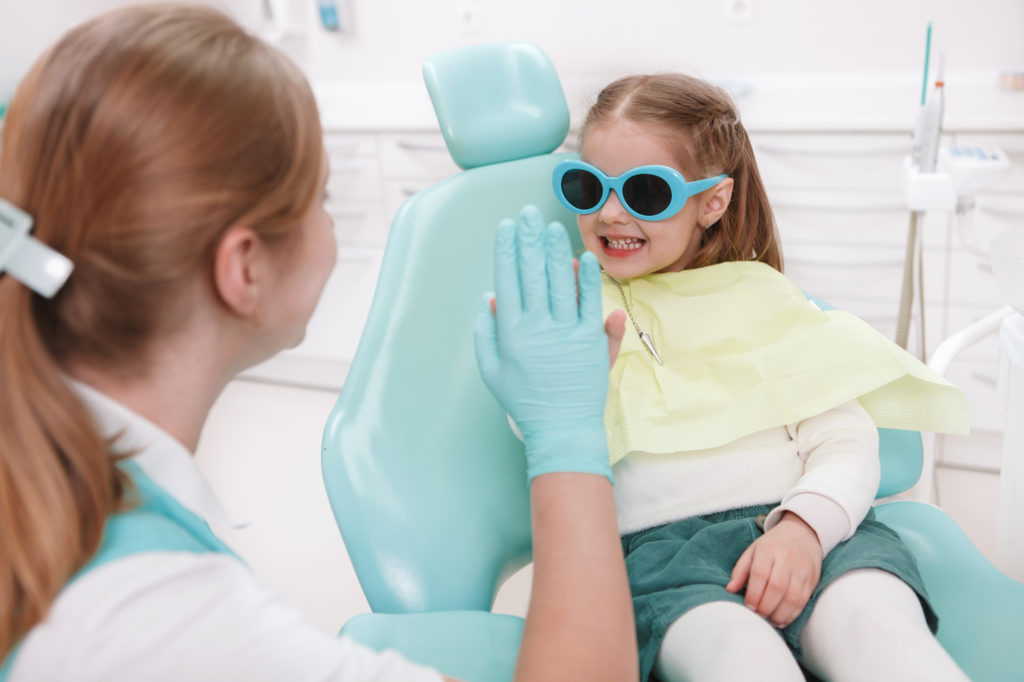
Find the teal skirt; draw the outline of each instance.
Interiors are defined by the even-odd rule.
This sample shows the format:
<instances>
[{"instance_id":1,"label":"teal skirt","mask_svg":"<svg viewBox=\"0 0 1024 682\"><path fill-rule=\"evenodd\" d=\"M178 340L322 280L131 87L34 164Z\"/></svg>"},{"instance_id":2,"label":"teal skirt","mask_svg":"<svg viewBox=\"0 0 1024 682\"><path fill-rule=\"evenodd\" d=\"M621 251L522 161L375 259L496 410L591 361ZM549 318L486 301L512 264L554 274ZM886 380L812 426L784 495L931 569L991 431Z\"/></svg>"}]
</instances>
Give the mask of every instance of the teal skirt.
<instances>
[{"instance_id":1,"label":"teal skirt","mask_svg":"<svg viewBox=\"0 0 1024 682\"><path fill-rule=\"evenodd\" d=\"M666 631L672 623L692 608L712 601L732 601L742 605L745 592L733 594L725 590L736 562L751 543L763 534L755 522L758 514L766 514L776 505L760 505L681 520L624 536L622 542L633 600L642 682L648 680ZM844 573L858 568L878 568L894 574L910 586L920 598L927 622L934 633L937 629L938 620L930 604L914 557L895 532L875 519L872 510L852 537L837 546L824 559L819 583L799 617L779 631L799 662L802 654L798 641L800 632L809 617L822 590Z\"/></svg>"}]
</instances>

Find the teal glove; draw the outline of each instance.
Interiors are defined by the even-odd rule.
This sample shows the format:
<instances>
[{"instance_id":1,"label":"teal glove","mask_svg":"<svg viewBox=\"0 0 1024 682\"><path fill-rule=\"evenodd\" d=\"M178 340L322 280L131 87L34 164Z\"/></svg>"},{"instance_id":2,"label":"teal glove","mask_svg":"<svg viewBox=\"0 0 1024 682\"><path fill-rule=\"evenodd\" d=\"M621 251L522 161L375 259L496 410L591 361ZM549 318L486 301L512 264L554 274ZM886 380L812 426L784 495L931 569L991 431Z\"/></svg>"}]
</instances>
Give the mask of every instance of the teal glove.
<instances>
[{"instance_id":1,"label":"teal glove","mask_svg":"<svg viewBox=\"0 0 1024 682\"><path fill-rule=\"evenodd\" d=\"M583 472L603 475L613 481L604 426L609 366L608 341L603 327L600 272L596 259L589 251L580 258L578 278L579 297L573 269L571 247L565 228L556 222L546 226L538 209L529 205L521 211L518 225L507 219L498 226L495 249L496 315L492 313L486 296L475 327L477 362L484 382L521 429L525 441L528 479L550 472Z\"/></svg>"}]
</instances>

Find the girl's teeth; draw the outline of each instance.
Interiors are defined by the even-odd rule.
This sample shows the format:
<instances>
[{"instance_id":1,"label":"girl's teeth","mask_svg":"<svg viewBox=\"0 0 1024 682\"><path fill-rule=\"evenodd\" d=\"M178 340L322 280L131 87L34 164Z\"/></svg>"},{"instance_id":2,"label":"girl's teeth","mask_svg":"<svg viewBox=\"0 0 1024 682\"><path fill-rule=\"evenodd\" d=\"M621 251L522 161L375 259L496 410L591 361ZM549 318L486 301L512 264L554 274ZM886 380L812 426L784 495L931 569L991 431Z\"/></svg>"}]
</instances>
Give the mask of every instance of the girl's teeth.
<instances>
[{"instance_id":1,"label":"girl's teeth","mask_svg":"<svg viewBox=\"0 0 1024 682\"><path fill-rule=\"evenodd\" d=\"M619 240L606 238L606 242L610 248L620 250L636 250L642 247L643 240L635 238L631 238Z\"/></svg>"}]
</instances>

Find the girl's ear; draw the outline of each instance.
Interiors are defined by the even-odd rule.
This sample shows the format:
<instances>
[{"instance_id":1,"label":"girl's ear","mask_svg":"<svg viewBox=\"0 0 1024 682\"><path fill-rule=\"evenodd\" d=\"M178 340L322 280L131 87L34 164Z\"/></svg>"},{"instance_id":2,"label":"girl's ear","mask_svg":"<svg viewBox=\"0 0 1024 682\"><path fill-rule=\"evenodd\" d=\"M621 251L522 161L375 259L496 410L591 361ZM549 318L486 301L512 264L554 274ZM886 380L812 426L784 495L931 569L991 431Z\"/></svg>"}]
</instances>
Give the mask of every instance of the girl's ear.
<instances>
[{"instance_id":1,"label":"girl's ear","mask_svg":"<svg viewBox=\"0 0 1024 682\"><path fill-rule=\"evenodd\" d=\"M700 223L701 227L706 228L712 225L719 220L726 211L730 202L734 184L733 178L726 178L720 182L708 191L708 197L704 200L702 215L700 219Z\"/></svg>"},{"instance_id":2,"label":"girl's ear","mask_svg":"<svg viewBox=\"0 0 1024 682\"><path fill-rule=\"evenodd\" d=\"M266 250L258 236L251 228L244 226L233 226L227 230L216 248L213 266L213 275L215 292L228 310L238 316L247 319L257 316L260 312L265 278L264 263Z\"/></svg>"}]
</instances>

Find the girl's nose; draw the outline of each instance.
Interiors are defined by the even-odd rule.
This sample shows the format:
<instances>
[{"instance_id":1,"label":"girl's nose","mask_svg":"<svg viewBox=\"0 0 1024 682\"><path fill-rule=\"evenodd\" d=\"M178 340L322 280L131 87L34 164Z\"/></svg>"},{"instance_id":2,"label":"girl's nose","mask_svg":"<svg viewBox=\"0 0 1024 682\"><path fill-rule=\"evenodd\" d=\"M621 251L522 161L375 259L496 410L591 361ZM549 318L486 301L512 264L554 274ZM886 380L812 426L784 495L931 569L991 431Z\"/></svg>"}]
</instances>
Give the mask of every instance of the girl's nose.
<instances>
[{"instance_id":1,"label":"girl's nose","mask_svg":"<svg viewBox=\"0 0 1024 682\"><path fill-rule=\"evenodd\" d=\"M627 222L631 219L631 215L622 205L615 190L611 190L605 202L598 212L601 221L610 224Z\"/></svg>"}]
</instances>

